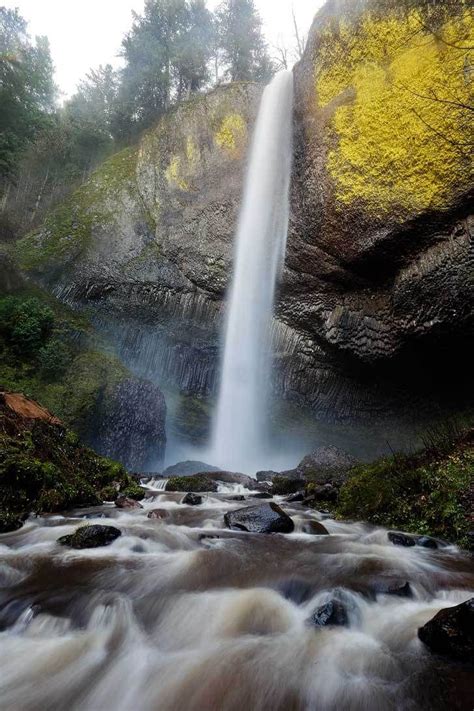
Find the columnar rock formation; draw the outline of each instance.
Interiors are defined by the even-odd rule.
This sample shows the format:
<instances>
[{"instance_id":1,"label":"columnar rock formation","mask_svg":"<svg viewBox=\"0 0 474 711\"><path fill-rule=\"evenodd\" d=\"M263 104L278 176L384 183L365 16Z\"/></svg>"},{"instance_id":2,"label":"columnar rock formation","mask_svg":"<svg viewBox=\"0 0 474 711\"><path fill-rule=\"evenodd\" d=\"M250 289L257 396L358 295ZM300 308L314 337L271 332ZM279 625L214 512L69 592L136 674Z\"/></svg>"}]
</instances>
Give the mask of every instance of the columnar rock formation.
<instances>
[{"instance_id":1,"label":"columnar rock formation","mask_svg":"<svg viewBox=\"0 0 474 711\"><path fill-rule=\"evenodd\" d=\"M472 353L474 282L473 222L469 212L472 136L469 131L472 99L472 17L463 3L438 6L423 0L412 2L329 0L315 20L304 57L295 70L295 143L291 223L286 266L275 323L278 362L274 380L275 390L330 419L393 414L438 389L438 378L447 385L451 395L465 395L463 383ZM42 230L20 241L16 253L23 268L65 300L90 307L96 321L116 344L125 362L139 373L205 396L214 391L223 297L228 284L234 234L248 144L262 88L252 84L227 85L176 108L140 139L139 145L110 158L70 200L48 219Z\"/></svg>"}]
</instances>

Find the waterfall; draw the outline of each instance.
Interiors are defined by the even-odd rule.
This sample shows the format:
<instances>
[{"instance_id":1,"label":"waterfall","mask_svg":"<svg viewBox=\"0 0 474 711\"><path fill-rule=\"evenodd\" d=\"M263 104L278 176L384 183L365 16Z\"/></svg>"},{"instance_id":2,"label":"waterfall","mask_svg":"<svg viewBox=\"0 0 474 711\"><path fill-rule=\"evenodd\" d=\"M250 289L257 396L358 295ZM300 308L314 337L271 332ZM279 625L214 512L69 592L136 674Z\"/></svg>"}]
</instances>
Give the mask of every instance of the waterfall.
<instances>
[{"instance_id":1,"label":"waterfall","mask_svg":"<svg viewBox=\"0 0 474 711\"><path fill-rule=\"evenodd\" d=\"M236 239L233 276L229 297L218 404L213 433L212 454L214 461L229 469L244 471L254 469L263 461L266 438L266 416L268 387L271 364L269 332L272 318L275 286L284 258L288 225L292 145L293 77L291 72L285 71L277 74L264 91L256 124Z\"/></svg>"}]
</instances>

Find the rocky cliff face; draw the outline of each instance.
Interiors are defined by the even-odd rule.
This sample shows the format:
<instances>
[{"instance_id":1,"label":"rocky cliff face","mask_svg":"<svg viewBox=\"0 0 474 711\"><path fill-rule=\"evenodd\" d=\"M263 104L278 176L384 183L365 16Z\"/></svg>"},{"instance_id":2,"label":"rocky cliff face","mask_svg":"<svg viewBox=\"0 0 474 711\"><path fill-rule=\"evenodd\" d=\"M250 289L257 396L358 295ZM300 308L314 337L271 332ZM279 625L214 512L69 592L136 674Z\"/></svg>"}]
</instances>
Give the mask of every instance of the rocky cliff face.
<instances>
[{"instance_id":1,"label":"rocky cliff face","mask_svg":"<svg viewBox=\"0 0 474 711\"><path fill-rule=\"evenodd\" d=\"M390 382L397 382L395 395L400 396L399 382L412 380L409 391L423 384L433 391L462 367L463 354L473 329L474 269L472 199L472 101L474 81L472 51L474 26L470 10L462 3L435 5L427 2L353 1L330 0L316 17L304 57L296 69L295 161L292 200L292 221L287 258L287 268L279 306L280 318L318 345L345 374L363 382L368 365L386 392Z\"/></svg>"},{"instance_id":2,"label":"rocky cliff face","mask_svg":"<svg viewBox=\"0 0 474 711\"><path fill-rule=\"evenodd\" d=\"M459 393L471 352L466 344L472 334L473 272L472 219L469 212L472 82L472 18L463 3L439 6L420 0L416 2L330 0L315 19L304 58L295 69L295 148L291 224L286 265L275 322L277 358L274 381L275 390L329 418L377 417L398 411L434 390L432 379L437 377ZM124 361L140 374L204 396L214 391L223 297L229 280L232 246L251 132L262 89L253 84L236 84L220 88L175 109L144 136L137 147L113 156L39 231L18 243L17 256L23 268L65 300L91 308L94 319L116 344Z\"/></svg>"}]
</instances>

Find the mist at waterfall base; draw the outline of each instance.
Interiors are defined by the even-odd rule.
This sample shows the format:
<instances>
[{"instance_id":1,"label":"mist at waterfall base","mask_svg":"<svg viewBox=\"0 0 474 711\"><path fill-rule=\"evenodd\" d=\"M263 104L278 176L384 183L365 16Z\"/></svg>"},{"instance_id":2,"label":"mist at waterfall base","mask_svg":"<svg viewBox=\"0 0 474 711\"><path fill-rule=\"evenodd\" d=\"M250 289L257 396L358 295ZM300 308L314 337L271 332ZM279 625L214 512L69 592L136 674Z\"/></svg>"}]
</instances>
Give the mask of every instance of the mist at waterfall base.
<instances>
[{"instance_id":1,"label":"mist at waterfall base","mask_svg":"<svg viewBox=\"0 0 474 711\"><path fill-rule=\"evenodd\" d=\"M236 238L232 284L229 291L218 401L210 448L205 458L226 469L250 472L273 465L267 429L271 365L271 326L276 282L284 260L289 216L289 191L292 157L293 74L287 70L277 74L263 94L255 128Z\"/></svg>"}]
</instances>

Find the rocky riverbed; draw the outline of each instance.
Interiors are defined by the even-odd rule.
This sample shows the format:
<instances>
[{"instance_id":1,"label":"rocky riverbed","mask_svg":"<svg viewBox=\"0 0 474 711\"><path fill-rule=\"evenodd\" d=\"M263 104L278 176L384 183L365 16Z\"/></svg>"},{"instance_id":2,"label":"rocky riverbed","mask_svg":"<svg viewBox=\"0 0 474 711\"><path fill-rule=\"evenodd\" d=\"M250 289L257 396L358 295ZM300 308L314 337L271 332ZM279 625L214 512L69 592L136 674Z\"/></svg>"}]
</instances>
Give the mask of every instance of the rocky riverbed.
<instances>
[{"instance_id":1,"label":"rocky riverbed","mask_svg":"<svg viewBox=\"0 0 474 711\"><path fill-rule=\"evenodd\" d=\"M182 503L186 493L154 489L150 484L140 505L120 508L113 504L29 519L21 530L0 536L0 665L0 696L4 708L17 711L56 710L182 710L299 709L375 711L382 709L471 709L472 649L472 605L461 608L464 621L457 655L439 641L438 628L423 627L441 610L446 610L443 625L456 625L459 605L474 597L474 571L471 557L454 546L404 545L385 530L360 523L341 523L324 513L280 496L262 500L241 484L218 483L217 490ZM281 533L248 533L244 521L252 519L252 530L258 530L259 508L279 520ZM76 546L68 538L83 526L113 527L75 535ZM438 641L435 653L427 646L434 635Z\"/></svg>"}]
</instances>

